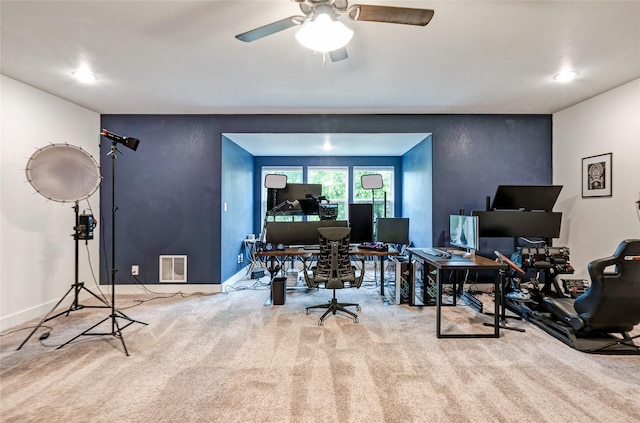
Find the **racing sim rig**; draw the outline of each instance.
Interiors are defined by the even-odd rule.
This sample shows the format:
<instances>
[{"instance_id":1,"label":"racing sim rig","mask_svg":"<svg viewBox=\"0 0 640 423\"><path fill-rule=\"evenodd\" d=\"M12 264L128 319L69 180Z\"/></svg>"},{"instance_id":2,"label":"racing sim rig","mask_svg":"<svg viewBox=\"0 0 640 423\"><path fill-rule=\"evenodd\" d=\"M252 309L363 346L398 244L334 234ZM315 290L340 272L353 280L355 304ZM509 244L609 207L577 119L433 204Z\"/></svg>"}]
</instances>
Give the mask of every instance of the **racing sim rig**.
<instances>
[{"instance_id":1,"label":"racing sim rig","mask_svg":"<svg viewBox=\"0 0 640 423\"><path fill-rule=\"evenodd\" d=\"M566 278L575 272L570 263L570 252L568 247L551 247L551 239L559 237L561 213L550 212L562 187L554 186L499 186L492 207L483 212L473 212L479 216L480 237L514 237L514 251L510 260L496 250L497 257L510 267L503 286L503 306L573 348L584 352L614 354L640 354L640 347L632 341L640 335L631 337L629 333L640 321L640 240L628 240L621 243L613 257L593 261L589 265L591 284L584 280ZM526 237L542 238L538 247L517 246L517 240ZM614 265L616 269L615 273L605 272L605 268Z\"/></svg>"}]
</instances>

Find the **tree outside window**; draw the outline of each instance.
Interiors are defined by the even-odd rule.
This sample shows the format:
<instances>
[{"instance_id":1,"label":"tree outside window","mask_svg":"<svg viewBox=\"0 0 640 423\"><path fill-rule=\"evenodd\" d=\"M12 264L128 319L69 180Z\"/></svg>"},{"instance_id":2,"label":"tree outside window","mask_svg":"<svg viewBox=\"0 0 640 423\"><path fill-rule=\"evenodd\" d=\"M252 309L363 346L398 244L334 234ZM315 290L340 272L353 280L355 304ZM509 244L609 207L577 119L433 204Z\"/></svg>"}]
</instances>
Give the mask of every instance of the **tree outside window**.
<instances>
[{"instance_id":1,"label":"tree outside window","mask_svg":"<svg viewBox=\"0 0 640 423\"><path fill-rule=\"evenodd\" d=\"M337 220L347 220L346 212L348 201L349 173L347 167L309 167L307 173L307 178L309 183L322 184L322 195L333 204L338 204L338 215Z\"/></svg>"}]
</instances>

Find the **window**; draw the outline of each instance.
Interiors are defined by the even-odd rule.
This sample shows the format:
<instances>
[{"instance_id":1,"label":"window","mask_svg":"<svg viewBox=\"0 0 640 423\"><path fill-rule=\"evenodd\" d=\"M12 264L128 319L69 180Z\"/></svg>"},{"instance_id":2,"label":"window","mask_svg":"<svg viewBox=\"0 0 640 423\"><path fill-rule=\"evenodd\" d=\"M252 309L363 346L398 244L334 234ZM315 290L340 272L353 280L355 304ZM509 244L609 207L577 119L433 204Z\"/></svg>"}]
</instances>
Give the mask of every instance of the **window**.
<instances>
[{"instance_id":1,"label":"window","mask_svg":"<svg viewBox=\"0 0 640 423\"><path fill-rule=\"evenodd\" d=\"M337 220L347 220L347 206L349 199L349 174L348 167L309 167L307 171L307 177L308 183L322 184L322 195L328 199L333 204L338 204L338 213ZM311 220L316 220L320 218L314 216Z\"/></svg>"},{"instance_id":2,"label":"window","mask_svg":"<svg viewBox=\"0 0 640 423\"><path fill-rule=\"evenodd\" d=\"M372 190L375 201L374 206L374 217L384 217L384 194L386 191L386 217L394 217L394 169L391 165L390 167L354 167L353 171L354 177L354 189L353 202L358 203L372 203ZM361 185L361 176L366 174L381 174L383 179L383 189L373 190L363 189Z\"/></svg>"},{"instance_id":3,"label":"window","mask_svg":"<svg viewBox=\"0 0 640 423\"><path fill-rule=\"evenodd\" d=\"M310 166L305 168L301 166L266 166L261 169L262 175L261 217L265 215L267 190L264 186L264 179L267 174L282 174L287 175L287 183L299 183L322 184L322 193L331 203L338 204L338 220L348 220L348 203L372 203L372 190L365 189L361 188L361 176L365 174L381 174L383 178L383 189L373 190L375 199L374 212L374 217L384 217L384 193L386 192L387 208L386 217L394 217L394 178L395 170L393 166L368 166L354 167L351 174L348 166ZM276 216L274 220L318 220L319 216ZM350 199L350 185L354 196ZM306 168L306 179L302 177Z\"/></svg>"}]
</instances>

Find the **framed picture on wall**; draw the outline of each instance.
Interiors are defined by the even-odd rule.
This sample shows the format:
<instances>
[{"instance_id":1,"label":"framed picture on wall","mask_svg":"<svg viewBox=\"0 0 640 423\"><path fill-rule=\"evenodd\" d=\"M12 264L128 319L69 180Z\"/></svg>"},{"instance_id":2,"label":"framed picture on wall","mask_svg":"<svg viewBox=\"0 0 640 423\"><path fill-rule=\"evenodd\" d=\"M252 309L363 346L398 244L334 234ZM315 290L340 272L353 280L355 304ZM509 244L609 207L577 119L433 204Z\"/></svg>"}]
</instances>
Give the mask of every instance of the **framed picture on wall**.
<instances>
[{"instance_id":1,"label":"framed picture on wall","mask_svg":"<svg viewBox=\"0 0 640 423\"><path fill-rule=\"evenodd\" d=\"M582 159L582 197L608 197L612 196L612 153L608 153L600 155L587 157Z\"/></svg>"}]
</instances>

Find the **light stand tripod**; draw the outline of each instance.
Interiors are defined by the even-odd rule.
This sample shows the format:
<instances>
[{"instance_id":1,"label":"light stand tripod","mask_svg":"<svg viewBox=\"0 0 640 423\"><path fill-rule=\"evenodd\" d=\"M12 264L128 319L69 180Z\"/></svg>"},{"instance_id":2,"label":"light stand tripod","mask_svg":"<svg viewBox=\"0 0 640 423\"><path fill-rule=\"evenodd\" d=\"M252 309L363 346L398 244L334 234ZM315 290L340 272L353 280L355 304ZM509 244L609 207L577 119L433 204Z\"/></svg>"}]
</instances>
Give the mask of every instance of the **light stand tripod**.
<instances>
[{"instance_id":1,"label":"light stand tripod","mask_svg":"<svg viewBox=\"0 0 640 423\"><path fill-rule=\"evenodd\" d=\"M112 147L108 154L112 159L112 165L111 184L112 188L111 197L112 212L111 227L111 261L112 266L111 271L111 314L107 317L57 348L58 350L81 336L103 336L107 335L115 337L121 340L126 355L129 356L122 332L122 330L134 323L147 324L130 318L115 308L115 277L117 270L115 266L115 213L118 209L115 205L115 161L117 158L117 144L118 140L112 138ZM112 329L108 332L89 332L106 321L110 321ZM125 320L126 324L121 327L118 323L119 318Z\"/></svg>"},{"instance_id":2,"label":"light stand tripod","mask_svg":"<svg viewBox=\"0 0 640 423\"><path fill-rule=\"evenodd\" d=\"M82 233L79 218L79 207L77 199L73 208L75 212L75 223L73 236L75 241L75 276L74 283L59 301L55 305L43 318L16 350L20 350L41 326L46 322L62 315L68 316L70 312L86 308L109 308L110 306L106 301L84 286L84 282L79 282L79 241ZM81 305L79 302L79 295L83 290L87 292L104 304L95 306L87 305ZM67 310L58 313L49 317L73 290L74 298L72 303ZM85 242L89 238L84 238Z\"/></svg>"}]
</instances>

